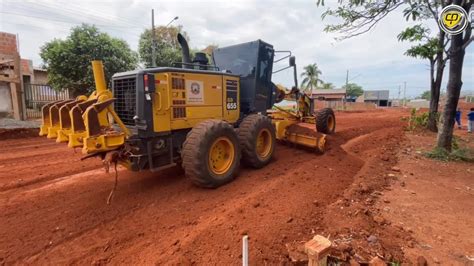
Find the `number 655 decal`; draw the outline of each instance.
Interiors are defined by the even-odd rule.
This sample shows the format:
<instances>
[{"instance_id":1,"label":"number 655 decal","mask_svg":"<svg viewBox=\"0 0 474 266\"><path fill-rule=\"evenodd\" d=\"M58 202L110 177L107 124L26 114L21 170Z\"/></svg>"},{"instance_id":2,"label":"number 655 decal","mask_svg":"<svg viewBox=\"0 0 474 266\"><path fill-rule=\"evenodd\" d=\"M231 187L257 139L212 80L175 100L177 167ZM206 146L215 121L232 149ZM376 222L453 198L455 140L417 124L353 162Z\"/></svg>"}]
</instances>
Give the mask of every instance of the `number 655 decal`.
<instances>
[{"instance_id":1,"label":"number 655 decal","mask_svg":"<svg viewBox=\"0 0 474 266\"><path fill-rule=\"evenodd\" d=\"M237 108L237 103L235 102L231 103L227 103L226 107L228 111L229 110L236 110Z\"/></svg>"}]
</instances>

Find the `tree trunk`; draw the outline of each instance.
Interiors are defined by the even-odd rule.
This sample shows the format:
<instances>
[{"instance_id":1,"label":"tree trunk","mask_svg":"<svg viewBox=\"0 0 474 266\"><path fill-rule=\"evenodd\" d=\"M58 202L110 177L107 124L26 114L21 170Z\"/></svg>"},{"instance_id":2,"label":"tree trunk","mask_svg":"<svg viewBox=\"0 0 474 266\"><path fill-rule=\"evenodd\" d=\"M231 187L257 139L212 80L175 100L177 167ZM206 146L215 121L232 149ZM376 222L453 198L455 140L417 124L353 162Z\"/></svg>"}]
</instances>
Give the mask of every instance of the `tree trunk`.
<instances>
[{"instance_id":1,"label":"tree trunk","mask_svg":"<svg viewBox=\"0 0 474 266\"><path fill-rule=\"evenodd\" d=\"M435 106L435 100L434 100L436 92L435 84L434 71L435 66L435 62L431 57L430 62L430 104L429 111L428 122L427 126L430 131L437 132L436 118L437 106Z\"/></svg>"},{"instance_id":2,"label":"tree trunk","mask_svg":"<svg viewBox=\"0 0 474 266\"><path fill-rule=\"evenodd\" d=\"M438 132L437 121L439 101L440 95L441 85L445 64L446 63L443 57L444 52L443 51L444 42L445 38L445 33L441 31L439 36L438 45L440 49L436 56L436 77L433 78L434 75L432 73L431 84L431 93L429 115L428 120L428 124L427 126L430 131L434 132ZM434 66L431 66L433 71Z\"/></svg>"},{"instance_id":3,"label":"tree trunk","mask_svg":"<svg viewBox=\"0 0 474 266\"><path fill-rule=\"evenodd\" d=\"M462 48L463 44L463 34L459 34L451 37L449 71L449 75L447 87L447 98L442 117L441 127L438 133L437 140L437 147L442 148L450 152L452 147L452 142L454 122L455 115L459 98L462 85L462 69L465 52Z\"/></svg>"}]
</instances>

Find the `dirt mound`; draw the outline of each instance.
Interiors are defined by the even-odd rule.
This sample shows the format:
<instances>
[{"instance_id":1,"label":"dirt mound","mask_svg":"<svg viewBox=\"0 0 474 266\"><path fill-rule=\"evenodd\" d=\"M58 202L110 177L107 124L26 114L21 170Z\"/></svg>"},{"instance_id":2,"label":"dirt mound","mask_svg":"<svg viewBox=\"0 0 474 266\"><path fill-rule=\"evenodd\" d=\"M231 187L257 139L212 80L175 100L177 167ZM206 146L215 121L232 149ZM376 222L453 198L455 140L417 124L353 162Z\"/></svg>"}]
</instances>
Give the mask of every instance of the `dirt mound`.
<instances>
[{"instance_id":1,"label":"dirt mound","mask_svg":"<svg viewBox=\"0 0 474 266\"><path fill-rule=\"evenodd\" d=\"M14 139L19 139L31 137L37 137L39 132L39 128L18 128L10 129L0 128L0 142L1 140Z\"/></svg>"}]
</instances>

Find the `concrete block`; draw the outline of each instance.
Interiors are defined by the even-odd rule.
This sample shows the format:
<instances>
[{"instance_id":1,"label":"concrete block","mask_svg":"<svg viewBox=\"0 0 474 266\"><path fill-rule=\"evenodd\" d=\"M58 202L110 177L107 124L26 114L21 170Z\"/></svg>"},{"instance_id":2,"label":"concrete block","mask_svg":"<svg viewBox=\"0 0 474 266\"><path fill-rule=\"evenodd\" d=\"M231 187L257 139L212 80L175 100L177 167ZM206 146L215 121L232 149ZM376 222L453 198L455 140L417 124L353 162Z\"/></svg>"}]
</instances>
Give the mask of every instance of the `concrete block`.
<instances>
[{"instance_id":1,"label":"concrete block","mask_svg":"<svg viewBox=\"0 0 474 266\"><path fill-rule=\"evenodd\" d=\"M332 244L330 240L320 235L316 235L313 239L305 243L305 251L307 254L309 259L308 264L310 266L327 266L327 257L329 253Z\"/></svg>"}]
</instances>

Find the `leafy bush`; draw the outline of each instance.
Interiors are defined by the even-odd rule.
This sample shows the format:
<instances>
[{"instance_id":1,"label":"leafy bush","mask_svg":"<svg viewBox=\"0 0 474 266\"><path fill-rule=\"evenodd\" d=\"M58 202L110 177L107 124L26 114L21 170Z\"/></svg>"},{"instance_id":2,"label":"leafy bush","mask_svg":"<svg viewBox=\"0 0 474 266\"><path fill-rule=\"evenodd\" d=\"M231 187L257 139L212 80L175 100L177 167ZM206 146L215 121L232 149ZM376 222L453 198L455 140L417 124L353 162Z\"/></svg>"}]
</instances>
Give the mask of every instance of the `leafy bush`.
<instances>
[{"instance_id":1,"label":"leafy bush","mask_svg":"<svg viewBox=\"0 0 474 266\"><path fill-rule=\"evenodd\" d=\"M414 107L411 111L411 113L408 122L408 130L410 130L411 131L421 127L422 128L426 128L428 124L428 115L430 115L426 112L419 114L417 114L417 111Z\"/></svg>"},{"instance_id":2,"label":"leafy bush","mask_svg":"<svg viewBox=\"0 0 474 266\"><path fill-rule=\"evenodd\" d=\"M414 109L411 109L410 117L408 119L408 125L407 130L412 131L416 129L422 129L427 128L428 124L429 114L429 112L425 112L418 114L416 108L412 108ZM438 112L437 114L436 120L438 123L440 119L440 115ZM406 117L405 119L402 119L402 121L406 121Z\"/></svg>"}]
</instances>

